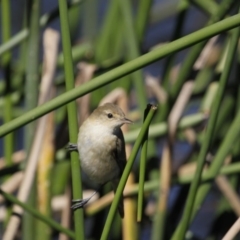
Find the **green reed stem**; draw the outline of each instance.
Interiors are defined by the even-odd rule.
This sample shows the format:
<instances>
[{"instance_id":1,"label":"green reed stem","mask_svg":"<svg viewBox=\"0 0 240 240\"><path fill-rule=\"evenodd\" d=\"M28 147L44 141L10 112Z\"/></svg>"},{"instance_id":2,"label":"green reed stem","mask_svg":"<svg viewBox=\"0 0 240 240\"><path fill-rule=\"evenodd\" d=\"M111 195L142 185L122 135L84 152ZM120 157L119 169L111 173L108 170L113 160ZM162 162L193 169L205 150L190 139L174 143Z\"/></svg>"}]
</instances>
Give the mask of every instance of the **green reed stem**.
<instances>
[{"instance_id":1,"label":"green reed stem","mask_svg":"<svg viewBox=\"0 0 240 240\"><path fill-rule=\"evenodd\" d=\"M74 88L74 79L72 58L71 51L71 46L68 15L67 4L66 0L59 0L60 19L61 29L62 42L63 46L64 64L65 75L66 83L66 90L68 91ZM73 199L82 199L82 190L81 177L79 157L77 152L71 152L70 157L71 155L71 169L72 175ZM77 140L78 125L77 118L77 110L75 101L67 104L69 131L69 138L70 142L76 142ZM80 240L84 240L84 228L83 213L83 209L77 209L74 213L75 239Z\"/></svg>"}]
</instances>

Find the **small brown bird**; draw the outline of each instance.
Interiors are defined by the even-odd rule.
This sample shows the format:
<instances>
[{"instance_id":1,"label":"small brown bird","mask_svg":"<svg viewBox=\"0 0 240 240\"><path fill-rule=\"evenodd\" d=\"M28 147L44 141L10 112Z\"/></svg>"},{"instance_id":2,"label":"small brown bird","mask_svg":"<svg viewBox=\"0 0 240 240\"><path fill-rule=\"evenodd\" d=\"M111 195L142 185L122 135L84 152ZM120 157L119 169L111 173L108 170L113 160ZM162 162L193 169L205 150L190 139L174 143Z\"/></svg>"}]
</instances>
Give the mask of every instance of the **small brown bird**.
<instances>
[{"instance_id":1,"label":"small brown bird","mask_svg":"<svg viewBox=\"0 0 240 240\"><path fill-rule=\"evenodd\" d=\"M103 185L108 182L112 182L113 190L116 191L119 181L125 167L126 163L125 143L121 127L124 124L132 123L132 121L126 118L124 113L118 106L111 103L107 103L94 110L92 114L87 118L81 126L79 132L77 145L70 145L70 150L78 150L80 157L81 167L90 179L99 184ZM90 198L81 200L73 200L74 203L71 209L76 209L82 207L91 199ZM122 218L124 216L123 197L119 203L118 210Z\"/></svg>"}]
</instances>

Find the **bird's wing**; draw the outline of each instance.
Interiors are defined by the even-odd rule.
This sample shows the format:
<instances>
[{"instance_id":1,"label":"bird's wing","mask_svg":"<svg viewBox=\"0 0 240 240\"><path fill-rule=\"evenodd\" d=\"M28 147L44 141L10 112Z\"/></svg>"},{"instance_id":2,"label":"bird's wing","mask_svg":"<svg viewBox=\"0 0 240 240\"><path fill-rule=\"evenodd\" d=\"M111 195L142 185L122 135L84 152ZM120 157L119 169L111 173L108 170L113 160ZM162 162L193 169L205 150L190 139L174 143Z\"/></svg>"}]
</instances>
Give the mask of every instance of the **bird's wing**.
<instances>
[{"instance_id":1,"label":"bird's wing","mask_svg":"<svg viewBox=\"0 0 240 240\"><path fill-rule=\"evenodd\" d=\"M116 147L114 152L115 158L120 170L120 178L122 174L126 165L126 160L125 143L124 138L121 130L120 128L116 135L117 136L116 141Z\"/></svg>"},{"instance_id":2,"label":"bird's wing","mask_svg":"<svg viewBox=\"0 0 240 240\"><path fill-rule=\"evenodd\" d=\"M114 154L114 159L115 159L120 170L119 173L119 177L118 179L114 179L112 182L114 192L116 192L119 182L123 172L126 165L126 160L125 143L124 138L121 129L118 130L116 134L116 147L113 154ZM122 195L119 201L118 208L119 213L122 219L124 216L124 208L123 199L123 195Z\"/></svg>"}]
</instances>

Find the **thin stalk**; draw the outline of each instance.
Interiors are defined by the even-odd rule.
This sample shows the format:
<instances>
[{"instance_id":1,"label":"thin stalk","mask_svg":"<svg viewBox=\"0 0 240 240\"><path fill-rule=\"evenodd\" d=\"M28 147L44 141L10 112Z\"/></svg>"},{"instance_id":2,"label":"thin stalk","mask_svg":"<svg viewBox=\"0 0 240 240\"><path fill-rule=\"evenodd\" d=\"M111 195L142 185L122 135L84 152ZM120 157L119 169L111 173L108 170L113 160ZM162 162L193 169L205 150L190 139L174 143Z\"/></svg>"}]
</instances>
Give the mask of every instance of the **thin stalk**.
<instances>
[{"instance_id":1,"label":"thin stalk","mask_svg":"<svg viewBox=\"0 0 240 240\"><path fill-rule=\"evenodd\" d=\"M13 203L18 205L35 217L60 232L65 233L65 234L73 239L75 239L75 233L70 230L62 227L61 225L50 218L43 215L36 210L32 207L27 204L20 201L15 197L12 195L7 193L0 188L0 194L4 196L4 198Z\"/></svg>"},{"instance_id":2,"label":"thin stalk","mask_svg":"<svg viewBox=\"0 0 240 240\"><path fill-rule=\"evenodd\" d=\"M25 109L28 111L36 107L38 102L38 92L39 70L39 51L40 35L39 20L40 4L40 0L34 0L31 7L30 30L30 35L28 43L26 66L26 71L25 96ZM30 124L25 130L25 136L26 140L25 142L25 146L28 152L31 145L33 137L35 133L34 128L35 130L35 124Z\"/></svg>"},{"instance_id":3,"label":"thin stalk","mask_svg":"<svg viewBox=\"0 0 240 240\"><path fill-rule=\"evenodd\" d=\"M124 37L125 43L127 47L127 59L130 60L136 58L141 55L140 54L137 39L135 32L133 21L132 14L131 2L128 0L118 0L119 3L124 23L124 27L125 31L124 32ZM146 94L144 84L143 75L141 70L132 73L131 76L133 78L134 86L136 90L136 94L137 102L138 103L141 110L143 111L146 105Z\"/></svg>"},{"instance_id":4,"label":"thin stalk","mask_svg":"<svg viewBox=\"0 0 240 240\"><path fill-rule=\"evenodd\" d=\"M147 24L148 24L149 14L150 16L150 11L152 3L152 0L140 0L138 5L138 9L136 19L136 35L140 46L144 39L143 39Z\"/></svg>"},{"instance_id":5,"label":"thin stalk","mask_svg":"<svg viewBox=\"0 0 240 240\"><path fill-rule=\"evenodd\" d=\"M5 123L6 123L12 120L12 114L13 116L12 108L11 91L12 86L11 81L10 73L10 68L11 52L4 52L6 53L2 56L1 60L4 70L6 82L6 85L4 101L4 116L3 114L4 119L3 119ZM10 39L11 35L11 26L10 5L10 1L8 0L4 0L1 2L2 6L1 10L2 20L2 42L6 42ZM8 166L12 164L13 142L13 133L9 133L4 139L4 154L6 163Z\"/></svg>"},{"instance_id":6,"label":"thin stalk","mask_svg":"<svg viewBox=\"0 0 240 240\"><path fill-rule=\"evenodd\" d=\"M139 186L138 199L137 220L139 223L142 219L143 202L144 196L144 184L145 180L146 164L147 155L148 139L148 132L149 128L148 128L145 135L143 142L141 153L139 175ZM151 105L148 105L144 113L144 122L149 112Z\"/></svg>"},{"instance_id":7,"label":"thin stalk","mask_svg":"<svg viewBox=\"0 0 240 240\"><path fill-rule=\"evenodd\" d=\"M197 75L194 81L195 82L194 85L193 93L196 94L203 92L207 88L213 77L214 71L212 68L207 67L202 69L201 69ZM201 104L203 104L202 102ZM203 101L204 103L204 100Z\"/></svg>"},{"instance_id":8,"label":"thin stalk","mask_svg":"<svg viewBox=\"0 0 240 240\"><path fill-rule=\"evenodd\" d=\"M118 1L111 1L110 0L109 5L104 22L103 26L101 30L100 36L97 42L96 46L95 56L97 63L99 63L108 58L110 54L110 50L109 48L111 42L111 34L112 36L115 28L116 31L116 28L115 23L116 23L119 11L118 10Z\"/></svg>"},{"instance_id":9,"label":"thin stalk","mask_svg":"<svg viewBox=\"0 0 240 240\"><path fill-rule=\"evenodd\" d=\"M29 30L27 27L19 32L7 42L1 45L0 48L0 55L1 55L7 51L8 51L13 48L19 44L24 40L26 40L29 35ZM43 27L53 20L58 17L58 12L59 12L58 8L49 13L47 13L42 16L41 17L39 21L40 26ZM73 0L68 4L68 8L74 7L75 6L83 2L85 0Z\"/></svg>"},{"instance_id":10,"label":"thin stalk","mask_svg":"<svg viewBox=\"0 0 240 240\"><path fill-rule=\"evenodd\" d=\"M27 45L26 64L25 69L26 67L26 80L24 89L25 103L25 110L28 111L33 109L37 106L38 100L38 93L39 71L39 55L40 33L39 21L40 11L40 0L33 0L31 3L29 11L30 11L29 28L29 37ZM28 213L24 213L23 218L23 239L30 240L34 239L35 233L35 229L34 218L30 215ZM35 132L36 126L36 122L32 122L32 123L26 126L24 130L24 146L27 153L28 153L31 147ZM33 207L35 205L35 201L36 189L35 181L34 181L31 189L31 193L27 200L28 204Z\"/></svg>"},{"instance_id":11,"label":"thin stalk","mask_svg":"<svg viewBox=\"0 0 240 240\"><path fill-rule=\"evenodd\" d=\"M232 116L233 110L235 104L235 100L234 97L225 95L224 98L223 103L222 101L221 107L216 124L214 133L213 138L214 140L218 138L220 137L218 136L223 136L220 134L222 134L221 132L224 127L229 120L229 117ZM201 137L200 140L201 142Z\"/></svg>"},{"instance_id":12,"label":"thin stalk","mask_svg":"<svg viewBox=\"0 0 240 240\"><path fill-rule=\"evenodd\" d=\"M238 113L234 120L227 134L224 139L224 140L219 149L208 171L210 175L217 175L223 163L223 162L227 155L229 151L229 149L231 149L234 144L234 138L236 139L238 136L240 129L238 125L237 127L237 121L239 121L240 117L240 112L238 109ZM232 37L236 37L236 32L235 31L234 36ZM239 33L240 31L238 31L238 35L239 37ZM232 51L233 57L235 52L233 53ZM236 44L236 43L237 42L233 43ZM228 65L227 62L226 65ZM229 68L231 67L229 66L228 66Z\"/></svg>"},{"instance_id":13,"label":"thin stalk","mask_svg":"<svg viewBox=\"0 0 240 240\"><path fill-rule=\"evenodd\" d=\"M2 44L0 47L0 55L1 55L10 50L19 44L29 36L29 29L24 29L22 30L14 36L8 41L7 42Z\"/></svg>"},{"instance_id":14,"label":"thin stalk","mask_svg":"<svg viewBox=\"0 0 240 240\"><path fill-rule=\"evenodd\" d=\"M190 115L182 118L179 123L178 128L178 130L182 130L188 127L192 127L202 122L202 121L206 120L206 116L202 113L198 113L196 114ZM168 130L168 126L167 122L161 122L163 123L153 124L151 125L149 129L148 139L162 136L166 135ZM129 132L124 135L125 141L126 143L130 143L135 141L140 131L140 129L136 129Z\"/></svg>"},{"instance_id":15,"label":"thin stalk","mask_svg":"<svg viewBox=\"0 0 240 240\"><path fill-rule=\"evenodd\" d=\"M191 0L191 2L195 4L195 5L199 7L205 12L210 15L214 15L218 10L218 4L212 0Z\"/></svg>"},{"instance_id":16,"label":"thin stalk","mask_svg":"<svg viewBox=\"0 0 240 240\"><path fill-rule=\"evenodd\" d=\"M164 70L163 76L161 84L167 92L170 92L171 84L170 78L170 74L173 68L175 58L176 54L170 54L166 59L166 63L165 63L163 68ZM172 41L176 40L177 39L181 36L183 26L184 26L185 19L187 11L188 8L184 8L183 10L178 13L176 21L175 20L176 23L173 36L172 37ZM161 102L161 111L158 112L158 116L155 117L158 119L158 121L162 121L165 120L168 113L170 109L170 107L168 103L168 98L165 98L167 99L163 102Z\"/></svg>"},{"instance_id":17,"label":"thin stalk","mask_svg":"<svg viewBox=\"0 0 240 240\"><path fill-rule=\"evenodd\" d=\"M162 83L163 87L168 90L170 87L170 83L169 79L170 73L172 69L174 62L175 58L175 54L171 55L166 59L166 62L164 66L164 71ZM176 23L172 40L173 41L177 39L181 36L183 26L184 26L187 9L184 9L180 12L179 12L175 22L177 22Z\"/></svg>"},{"instance_id":18,"label":"thin stalk","mask_svg":"<svg viewBox=\"0 0 240 240\"><path fill-rule=\"evenodd\" d=\"M124 188L131 170L135 159L139 149L146 134L149 126L154 115L157 109L157 107L152 105L147 117L142 127L138 137L135 143L130 156L128 160L125 168L120 181L113 201L106 221L104 227L101 238L101 240L103 240L107 239L109 234L110 230L116 211L118 204L122 194Z\"/></svg>"},{"instance_id":19,"label":"thin stalk","mask_svg":"<svg viewBox=\"0 0 240 240\"><path fill-rule=\"evenodd\" d=\"M51 177L54 158L54 143L53 139L55 127L54 120L53 112L47 115L47 126L45 130L43 143L42 150L40 154L39 159L37 170L37 193L38 197L37 202L37 209L43 214L50 218L52 213L51 208L51 187L52 187L51 183L52 177ZM36 221L36 240L48 240L52 239L52 230L49 225L47 225L41 221Z\"/></svg>"},{"instance_id":20,"label":"thin stalk","mask_svg":"<svg viewBox=\"0 0 240 240\"><path fill-rule=\"evenodd\" d=\"M121 21L118 23L118 27L113 29L112 34L113 35L111 39L112 42L114 42L114 45L112 50L111 51L111 58L106 60L106 61L100 63L100 65L104 67L105 66L111 67L111 65L113 65L120 61L124 56L123 52L124 40L125 35L123 34L124 32L125 26L123 21ZM116 17L120 19L121 15L120 11L118 11ZM130 85L129 83L128 85ZM109 64L106 64L107 63Z\"/></svg>"},{"instance_id":21,"label":"thin stalk","mask_svg":"<svg viewBox=\"0 0 240 240\"><path fill-rule=\"evenodd\" d=\"M190 4L189 5L189 0L169 0L156 5L152 10L150 18L150 23L153 24L157 22L161 22L168 18L169 18L175 15L179 12L183 11L183 10L188 8ZM158 13L161 12L161 14Z\"/></svg>"},{"instance_id":22,"label":"thin stalk","mask_svg":"<svg viewBox=\"0 0 240 240\"><path fill-rule=\"evenodd\" d=\"M240 164L238 161L237 163L233 163L229 165L223 166L221 168L217 176L210 173L206 170L204 170L202 175L201 178L201 183L205 183L206 185L206 182L211 181L215 178L220 175L231 175L238 174L240 170ZM99 204L97 202L90 205L86 207L86 214L89 215L93 215L100 211L105 207L109 205L112 201L110 198L109 200L103 203ZM180 174L177 176L173 177L172 182L173 186L175 184L182 184L180 185L186 184L190 184L192 181L194 177L194 172L191 173L187 175L185 174ZM154 191L158 189L159 189L159 181L158 179L156 180L146 181L144 185L144 192L146 193ZM134 196L138 194L139 188L139 184L135 184L129 188L125 188L124 193L124 197Z\"/></svg>"},{"instance_id":23,"label":"thin stalk","mask_svg":"<svg viewBox=\"0 0 240 240\"><path fill-rule=\"evenodd\" d=\"M7 52L2 56L1 60L3 67L3 71L5 74L6 89L4 99L4 103L5 105L3 111L3 119L4 123L6 123L12 120L13 116L13 105L11 99L11 90L12 88L10 72L11 64L11 51ZM10 0L4 0L1 2L2 6L1 12L2 14L2 42L6 42L10 39L11 35L11 29ZM14 149L14 137L13 133L10 133L4 137L4 154L6 165L8 166L12 165L12 156ZM5 222L6 223L7 223L11 214L11 210L8 206L7 211L7 216Z\"/></svg>"},{"instance_id":24,"label":"thin stalk","mask_svg":"<svg viewBox=\"0 0 240 240\"><path fill-rule=\"evenodd\" d=\"M59 0L60 19L61 29L62 42L63 46L64 62L64 66L66 82L66 90L69 91L74 88L74 79L72 58L71 51L71 47L69 25L67 8L67 4L66 0ZM72 174L73 196L74 199L82 199L82 190L81 177L79 157L77 152L71 152L70 157L71 155L71 170ZM78 125L77 118L77 110L75 101L67 104L69 131L69 138L70 142L76 142L77 140ZM83 213L83 209L78 209L74 212L75 238L78 240L84 239L84 230Z\"/></svg>"},{"instance_id":25,"label":"thin stalk","mask_svg":"<svg viewBox=\"0 0 240 240\"><path fill-rule=\"evenodd\" d=\"M72 54L73 62L77 62L87 54L92 52L92 47L90 43L88 41L87 43L83 43L79 45L72 47ZM63 53L60 53L58 57L57 63L58 67L62 67L64 64L64 60Z\"/></svg>"},{"instance_id":26,"label":"thin stalk","mask_svg":"<svg viewBox=\"0 0 240 240\"><path fill-rule=\"evenodd\" d=\"M41 150L39 154L38 161L37 172L36 171L37 179L37 209L42 213L50 217L52 213L51 208L51 192L52 184L51 180L54 157L55 152L54 143L53 139L54 139L55 126L54 119L54 112L50 112L46 117L47 125L42 129L43 135ZM47 101L54 95L55 91L53 84L53 80L55 72L56 64L56 60L58 49L59 38L59 34L57 31L50 29L46 29L43 35L43 39L44 59L43 66L47 66L42 73L40 89L39 104ZM51 238L52 232L50 227L44 223L37 220L36 239L41 240L43 239L47 240Z\"/></svg>"},{"instance_id":27,"label":"thin stalk","mask_svg":"<svg viewBox=\"0 0 240 240\"><path fill-rule=\"evenodd\" d=\"M27 57L28 51L27 52L28 46L28 41L26 40L19 45L19 52L18 57L16 63L14 60L14 74L11 80L11 86L12 90L11 92L12 104L15 105L20 101L24 91L24 86L26 85L22 82L25 82L26 66ZM25 6L24 10L22 28L26 28L27 24L27 10ZM20 112L14 109L13 113L16 114ZM21 107L22 111L25 109Z\"/></svg>"},{"instance_id":28,"label":"thin stalk","mask_svg":"<svg viewBox=\"0 0 240 240\"><path fill-rule=\"evenodd\" d=\"M230 127L216 155L213 160L213 164L210 167L206 174L215 178L218 174L223 164L226 157L229 153L232 148L233 150L233 147L239 137L240 131L240 127L239 123L240 119L240 111L238 111L238 113ZM198 190L196 199L194 203L194 207L192 212L191 214L191 218L193 218L196 214L210 189L211 189L212 183L207 183L203 185L202 185L199 190ZM179 228L178 230L177 228L174 235L178 235ZM178 237L175 238L178 239Z\"/></svg>"},{"instance_id":29,"label":"thin stalk","mask_svg":"<svg viewBox=\"0 0 240 240\"><path fill-rule=\"evenodd\" d=\"M12 131L11 133L7 134L4 139L4 154L6 165L7 166L11 166L13 163L12 159L12 155L14 151L14 135ZM7 93L4 99L5 106L4 107L4 123L10 122L13 117L13 106L10 93ZM8 208L6 220L6 222L8 222L11 212L10 208Z\"/></svg>"},{"instance_id":30,"label":"thin stalk","mask_svg":"<svg viewBox=\"0 0 240 240\"><path fill-rule=\"evenodd\" d=\"M88 0L87 2L86 0L82 6L83 10L82 13L83 17L82 24L82 33L85 39L86 38L88 40L93 40L97 32L97 7L98 1L92 0Z\"/></svg>"},{"instance_id":31,"label":"thin stalk","mask_svg":"<svg viewBox=\"0 0 240 240\"><path fill-rule=\"evenodd\" d=\"M69 8L69 1L67 1L67 6L69 18L69 29L72 42L76 42L77 37L79 32L78 33L79 28L79 24L81 20L82 15L81 12L84 2L85 4L89 1L84 1L81 5L79 4L74 7ZM82 35L85 36L85 34Z\"/></svg>"},{"instance_id":32,"label":"thin stalk","mask_svg":"<svg viewBox=\"0 0 240 240\"><path fill-rule=\"evenodd\" d=\"M233 28L240 24L240 13L200 30L181 38L151 52L143 55L110 71L95 78L88 82L65 93L64 93L48 102L30 111L6 124L0 126L0 137L1 137L25 124L26 124L57 108L58 108L69 102L103 86L120 78L138 69L147 65L164 57L169 54L183 49L198 42Z\"/></svg>"},{"instance_id":33,"label":"thin stalk","mask_svg":"<svg viewBox=\"0 0 240 240\"><path fill-rule=\"evenodd\" d=\"M176 82L172 88L172 89L171 93L170 91L171 99L175 99L181 89L181 88L183 84L186 80L189 74L190 70L198 57L207 41L203 41L193 47L187 56L186 59L181 67L181 70L176 81ZM212 25L212 24L217 22L224 17L224 16L229 9L231 5L234 1L232 0L223 0L220 5L216 14L212 15L207 25Z\"/></svg>"},{"instance_id":34,"label":"thin stalk","mask_svg":"<svg viewBox=\"0 0 240 240\"><path fill-rule=\"evenodd\" d=\"M230 41L229 51L228 51L226 60L224 70L221 76L218 91L215 100L211 109L211 113L209 121L204 139L200 152L197 162L197 169L193 181L191 185L186 203L184 210L182 219L178 225L178 229L174 234L172 239L177 239L179 240L184 239L191 217L193 207L197 192L200 182L202 172L205 162L206 156L211 146L213 136L215 128L219 110L228 79L235 54L236 49L239 36L240 28L233 29L233 32ZM212 165L211 169L215 167L215 166L220 163L215 160Z\"/></svg>"},{"instance_id":35,"label":"thin stalk","mask_svg":"<svg viewBox=\"0 0 240 240\"><path fill-rule=\"evenodd\" d=\"M116 59L115 55L116 56L118 56L117 59L120 59L118 54L121 50L122 53L122 22L120 21L117 28L115 23L118 22L119 16L119 5L118 1L110 1L109 4L105 19L102 27L97 41L95 45L95 60L97 64L101 64L105 61L109 62L109 57L110 59L110 63L112 58ZM98 91L93 92L92 95L92 101L93 105L98 105L98 104L105 95L107 90L103 89L98 89ZM111 84L108 89L109 92L115 87Z\"/></svg>"},{"instance_id":36,"label":"thin stalk","mask_svg":"<svg viewBox=\"0 0 240 240\"><path fill-rule=\"evenodd\" d=\"M2 41L3 43L8 42L11 36L11 24L10 7L10 0L2 0L1 3L1 11L2 29ZM1 61L5 67L9 62L11 57L11 56L10 52L6 52L2 57Z\"/></svg>"},{"instance_id":37,"label":"thin stalk","mask_svg":"<svg viewBox=\"0 0 240 240\"><path fill-rule=\"evenodd\" d=\"M208 181L212 181L216 176L221 175L226 175L237 174L240 170L240 163L232 163L232 164L224 166L221 165L221 166L218 173L216 175L216 172L211 172L208 170L204 170L202 175L201 178L201 182L203 183ZM173 179L173 183L180 184L188 184L192 182L195 175L195 172L194 174L188 175L183 175Z\"/></svg>"},{"instance_id":38,"label":"thin stalk","mask_svg":"<svg viewBox=\"0 0 240 240\"><path fill-rule=\"evenodd\" d=\"M237 114L237 112L240 107L240 84L238 81L237 94L237 98L235 100L236 102L235 111ZM237 56L237 62L239 66L240 63L240 55L239 50ZM236 145L235 149L238 151L239 148L240 150L240 143ZM239 67L236 74L238 75L236 76L239 76L240 72L240 71Z\"/></svg>"},{"instance_id":39,"label":"thin stalk","mask_svg":"<svg viewBox=\"0 0 240 240\"><path fill-rule=\"evenodd\" d=\"M168 141L163 148L162 159L160 165L160 175L159 180L158 201L156 207L156 211L151 238L153 240L158 240L156 239L163 240L165 237L166 227L167 209L167 205L169 196L169 192L171 184L171 170L172 152L172 148L170 140L168 140ZM171 138L168 135L169 139Z\"/></svg>"}]
</instances>

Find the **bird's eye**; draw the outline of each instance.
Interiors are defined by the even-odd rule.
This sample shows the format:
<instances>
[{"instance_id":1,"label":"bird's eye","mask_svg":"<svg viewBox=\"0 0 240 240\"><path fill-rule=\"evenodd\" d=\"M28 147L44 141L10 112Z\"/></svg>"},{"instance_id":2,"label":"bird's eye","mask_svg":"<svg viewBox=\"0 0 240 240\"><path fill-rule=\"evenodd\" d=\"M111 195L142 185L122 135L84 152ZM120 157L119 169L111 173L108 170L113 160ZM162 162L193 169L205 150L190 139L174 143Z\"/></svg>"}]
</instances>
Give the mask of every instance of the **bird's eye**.
<instances>
[{"instance_id":1,"label":"bird's eye","mask_svg":"<svg viewBox=\"0 0 240 240\"><path fill-rule=\"evenodd\" d=\"M108 118L112 118L114 116L110 113L107 114Z\"/></svg>"}]
</instances>

